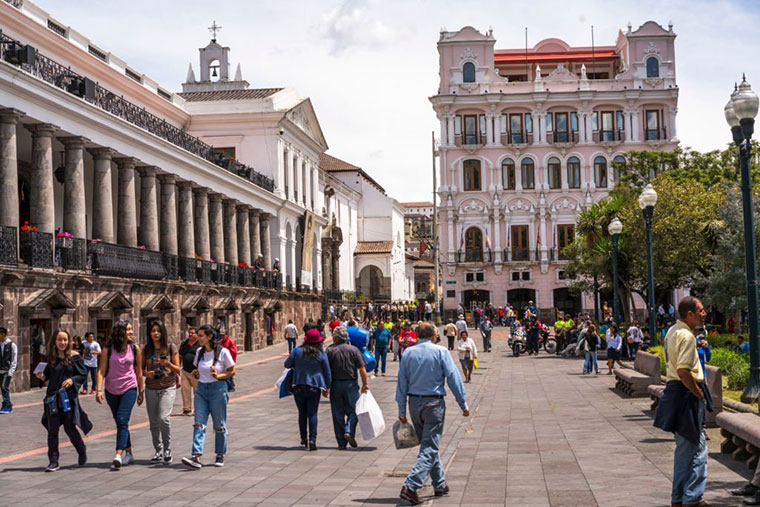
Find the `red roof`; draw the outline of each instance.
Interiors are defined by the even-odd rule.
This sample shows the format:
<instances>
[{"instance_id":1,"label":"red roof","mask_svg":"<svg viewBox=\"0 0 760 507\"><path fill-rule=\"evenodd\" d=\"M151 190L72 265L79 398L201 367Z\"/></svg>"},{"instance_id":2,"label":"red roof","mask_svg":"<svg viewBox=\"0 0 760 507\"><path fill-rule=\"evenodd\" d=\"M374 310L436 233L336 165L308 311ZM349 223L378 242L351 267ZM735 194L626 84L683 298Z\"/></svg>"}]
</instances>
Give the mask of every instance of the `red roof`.
<instances>
[{"instance_id":1,"label":"red roof","mask_svg":"<svg viewBox=\"0 0 760 507\"><path fill-rule=\"evenodd\" d=\"M526 53L509 52L511 53L501 54L497 51L494 57L495 63L505 63L544 62L590 61L593 60L613 60L617 58L617 53L613 50L592 51L564 52L536 53L528 52L526 57Z\"/></svg>"}]
</instances>

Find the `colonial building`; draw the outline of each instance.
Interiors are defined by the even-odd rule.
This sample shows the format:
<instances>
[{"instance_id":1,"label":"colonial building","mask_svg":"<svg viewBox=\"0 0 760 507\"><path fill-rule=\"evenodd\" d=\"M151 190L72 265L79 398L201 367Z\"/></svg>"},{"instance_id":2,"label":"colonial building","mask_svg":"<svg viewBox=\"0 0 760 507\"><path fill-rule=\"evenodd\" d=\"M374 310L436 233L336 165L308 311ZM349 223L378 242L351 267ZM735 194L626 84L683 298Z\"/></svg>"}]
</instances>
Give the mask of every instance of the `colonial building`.
<instances>
[{"instance_id":1,"label":"colonial building","mask_svg":"<svg viewBox=\"0 0 760 507\"><path fill-rule=\"evenodd\" d=\"M144 344L150 319L163 319L174 343L182 337L186 324L214 323L229 333L241 349L254 350L280 338L283 319L301 320L320 314L320 237L326 222L319 182L318 159L327 146L309 101L288 88L251 89L239 71L230 80L229 51L214 40L201 50L199 79L191 68L181 93L172 93L115 55L27 0L20 2L0 2L0 296L1 320L19 346L20 363L12 388L24 389L37 382L30 374L36 363L44 358L44 341L60 326L79 336L91 329L103 341L116 318L130 319L140 342ZM251 268L258 261L263 269Z\"/></svg>"},{"instance_id":2,"label":"colonial building","mask_svg":"<svg viewBox=\"0 0 760 507\"><path fill-rule=\"evenodd\" d=\"M441 31L438 43L440 83L438 93L430 99L440 122L440 199L441 249L445 309L453 312L460 301L467 307L477 303L523 307L532 299L547 317L556 309L571 311L593 308L592 296L572 297L563 273L562 249L574 239L577 213L608 195L618 176L617 168L626 161L622 155L629 150L672 150L677 146L676 117L678 90L676 82L673 30L649 20L636 30L621 31L612 46L572 47L560 39L545 39L531 48L495 50L495 39L491 30L484 34L468 26L456 32Z\"/></svg>"},{"instance_id":3,"label":"colonial building","mask_svg":"<svg viewBox=\"0 0 760 507\"><path fill-rule=\"evenodd\" d=\"M435 242L433 231L433 217L434 207L432 202L407 202L402 204L405 209L404 218L405 244L407 252L421 257L426 256L432 256L432 247ZM423 241L425 245L422 246Z\"/></svg>"}]
</instances>

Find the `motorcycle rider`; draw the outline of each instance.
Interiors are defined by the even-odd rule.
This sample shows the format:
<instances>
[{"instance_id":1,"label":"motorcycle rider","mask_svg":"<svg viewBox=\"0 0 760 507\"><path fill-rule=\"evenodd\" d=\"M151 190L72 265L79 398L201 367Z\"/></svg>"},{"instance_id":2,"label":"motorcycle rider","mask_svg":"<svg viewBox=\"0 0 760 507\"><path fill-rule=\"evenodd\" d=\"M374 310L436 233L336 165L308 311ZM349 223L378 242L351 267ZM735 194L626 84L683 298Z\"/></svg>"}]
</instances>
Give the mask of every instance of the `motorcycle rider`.
<instances>
[{"instance_id":1,"label":"motorcycle rider","mask_svg":"<svg viewBox=\"0 0 760 507\"><path fill-rule=\"evenodd\" d=\"M527 347L529 355L538 354L539 350L538 339L539 341L540 324L537 319L535 315L531 315L528 322L527 327Z\"/></svg>"}]
</instances>

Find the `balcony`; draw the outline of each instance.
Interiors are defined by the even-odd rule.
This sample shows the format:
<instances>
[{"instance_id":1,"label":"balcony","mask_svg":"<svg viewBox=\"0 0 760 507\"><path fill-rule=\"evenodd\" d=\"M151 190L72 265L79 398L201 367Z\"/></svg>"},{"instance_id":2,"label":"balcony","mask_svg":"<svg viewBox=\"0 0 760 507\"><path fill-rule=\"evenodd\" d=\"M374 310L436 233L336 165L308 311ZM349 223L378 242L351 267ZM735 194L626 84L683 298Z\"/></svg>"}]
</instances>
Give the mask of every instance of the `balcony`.
<instances>
[{"instance_id":1,"label":"balcony","mask_svg":"<svg viewBox=\"0 0 760 507\"><path fill-rule=\"evenodd\" d=\"M456 261L458 264L465 263L479 263L490 264L494 262L493 250L487 249L482 251L476 250L458 250L456 256Z\"/></svg>"},{"instance_id":2,"label":"balcony","mask_svg":"<svg viewBox=\"0 0 760 507\"><path fill-rule=\"evenodd\" d=\"M164 255L160 252L101 242L89 244L89 253L92 259L92 274L130 278L161 280L167 277L167 271L164 265Z\"/></svg>"},{"instance_id":3,"label":"balcony","mask_svg":"<svg viewBox=\"0 0 760 507\"><path fill-rule=\"evenodd\" d=\"M183 281L190 282L195 282L197 278L196 264L196 260L192 258L184 257L178 257L179 276Z\"/></svg>"},{"instance_id":4,"label":"balcony","mask_svg":"<svg viewBox=\"0 0 760 507\"><path fill-rule=\"evenodd\" d=\"M78 270L82 271L88 268L87 249L87 243L85 239L69 237L56 237L56 250L55 254L56 260L56 264L65 271L70 270Z\"/></svg>"},{"instance_id":5,"label":"balcony","mask_svg":"<svg viewBox=\"0 0 760 507\"><path fill-rule=\"evenodd\" d=\"M621 130L603 130L601 131L594 131L592 134L592 141L596 143L620 143L625 141L625 131Z\"/></svg>"},{"instance_id":6,"label":"balcony","mask_svg":"<svg viewBox=\"0 0 760 507\"><path fill-rule=\"evenodd\" d=\"M511 131L508 133L501 133L501 143L504 145L520 145L533 144L533 134L522 131Z\"/></svg>"},{"instance_id":7,"label":"balcony","mask_svg":"<svg viewBox=\"0 0 760 507\"><path fill-rule=\"evenodd\" d=\"M163 264L167 274L167 279L172 280L177 280L179 277L179 273L178 258L176 255L168 254L162 254L163 260Z\"/></svg>"},{"instance_id":8,"label":"balcony","mask_svg":"<svg viewBox=\"0 0 760 507\"><path fill-rule=\"evenodd\" d=\"M286 275L286 290L288 291L292 291L291 277L290 275Z\"/></svg>"},{"instance_id":9,"label":"balcony","mask_svg":"<svg viewBox=\"0 0 760 507\"><path fill-rule=\"evenodd\" d=\"M486 134L457 134L454 136L455 140L455 145L459 147L468 147L477 148L482 146L487 143L487 138Z\"/></svg>"},{"instance_id":10,"label":"balcony","mask_svg":"<svg viewBox=\"0 0 760 507\"><path fill-rule=\"evenodd\" d=\"M14 266L18 263L17 240L17 234L18 228L13 226L0 226L0 244L3 245L0 249L0 264Z\"/></svg>"},{"instance_id":11,"label":"balcony","mask_svg":"<svg viewBox=\"0 0 760 507\"><path fill-rule=\"evenodd\" d=\"M238 281L241 286L249 287L253 285L253 270L249 267L238 267Z\"/></svg>"},{"instance_id":12,"label":"balcony","mask_svg":"<svg viewBox=\"0 0 760 507\"><path fill-rule=\"evenodd\" d=\"M645 129L644 134L644 141L664 141L668 140L666 133L666 129L664 127L659 129Z\"/></svg>"},{"instance_id":13,"label":"balcony","mask_svg":"<svg viewBox=\"0 0 760 507\"><path fill-rule=\"evenodd\" d=\"M503 254L503 263L516 262L537 262L540 258L540 254L539 250L533 250L525 248L519 248L513 247L504 249Z\"/></svg>"},{"instance_id":14,"label":"balcony","mask_svg":"<svg viewBox=\"0 0 760 507\"><path fill-rule=\"evenodd\" d=\"M212 280L212 265L215 264L205 260L196 260L196 280L200 283L207 284L211 284Z\"/></svg>"},{"instance_id":15,"label":"balcony","mask_svg":"<svg viewBox=\"0 0 760 507\"><path fill-rule=\"evenodd\" d=\"M51 269L53 268L53 235L49 233L30 231L21 231L20 238L20 243L21 257L27 266Z\"/></svg>"},{"instance_id":16,"label":"balcony","mask_svg":"<svg viewBox=\"0 0 760 507\"><path fill-rule=\"evenodd\" d=\"M563 248L549 248L549 260L554 262L559 261L566 261L570 259L563 253Z\"/></svg>"},{"instance_id":17,"label":"balcony","mask_svg":"<svg viewBox=\"0 0 760 507\"><path fill-rule=\"evenodd\" d=\"M557 131L553 132L547 132L547 142L550 144L577 144L579 140L578 132L574 131L573 132L561 131Z\"/></svg>"}]
</instances>

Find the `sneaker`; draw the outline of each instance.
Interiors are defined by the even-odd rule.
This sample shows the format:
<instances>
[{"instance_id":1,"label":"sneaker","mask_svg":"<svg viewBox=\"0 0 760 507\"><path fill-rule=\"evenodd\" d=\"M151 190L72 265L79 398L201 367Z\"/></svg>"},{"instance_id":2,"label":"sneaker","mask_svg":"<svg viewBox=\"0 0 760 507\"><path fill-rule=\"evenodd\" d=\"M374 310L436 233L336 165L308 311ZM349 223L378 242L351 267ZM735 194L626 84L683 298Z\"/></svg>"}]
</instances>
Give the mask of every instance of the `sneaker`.
<instances>
[{"instance_id":1,"label":"sneaker","mask_svg":"<svg viewBox=\"0 0 760 507\"><path fill-rule=\"evenodd\" d=\"M350 446L356 448L358 445L356 440L354 436L349 433L344 433L344 438L346 439Z\"/></svg>"},{"instance_id":2,"label":"sneaker","mask_svg":"<svg viewBox=\"0 0 760 507\"><path fill-rule=\"evenodd\" d=\"M152 464L157 464L162 462L163 460L163 456L161 451L157 451L151 459L150 462Z\"/></svg>"},{"instance_id":3,"label":"sneaker","mask_svg":"<svg viewBox=\"0 0 760 507\"><path fill-rule=\"evenodd\" d=\"M202 464L199 456L193 456L189 458L187 457L183 457L181 461L185 465L193 469L201 469L203 465Z\"/></svg>"},{"instance_id":4,"label":"sneaker","mask_svg":"<svg viewBox=\"0 0 760 507\"><path fill-rule=\"evenodd\" d=\"M133 463L134 462L134 458L132 454L130 453L125 452L122 459L122 466L126 466Z\"/></svg>"},{"instance_id":5,"label":"sneaker","mask_svg":"<svg viewBox=\"0 0 760 507\"><path fill-rule=\"evenodd\" d=\"M8 406L0 408L0 414L11 414L13 410L12 411L12 407L6 407Z\"/></svg>"},{"instance_id":6,"label":"sneaker","mask_svg":"<svg viewBox=\"0 0 760 507\"><path fill-rule=\"evenodd\" d=\"M80 394L87 395L88 393L87 389L82 389L80 392Z\"/></svg>"},{"instance_id":7,"label":"sneaker","mask_svg":"<svg viewBox=\"0 0 760 507\"><path fill-rule=\"evenodd\" d=\"M95 394L96 392L94 388L90 390L90 394Z\"/></svg>"},{"instance_id":8,"label":"sneaker","mask_svg":"<svg viewBox=\"0 0 760 507\"><path fill-rule=\"evenodd\" d=\"M217 454L215 459L214 466L217 467L223 467L224 465L224 455L220 454Z\"/></svg>"},{"instance_id":9,"label":"sneaker","mask_svg":"<svg viewBox=\"0 0 760 507\"><path fill-rule=\"evenodd\" d=\"M45 472L52 472L56 471L60 469L58 462L50 462L48 466L46 467Z\"/></svg>"},{"instance_id":10,"label":"sneaker","mask_svg":"<svg viewBox=\"0 0 760 507\"><path fill-rule=\"evenodd\" d=\"M386 377L386 373L384 371L381 375L384 377L385 375Z\"/></svg>"},{"instance_id":11,"label":"sneaker","mask_svg":"<svg viewBox=\"0 0 760 507\"><path fill-rule=\"evenodd\" d=\"M163 460L164 464L171 464L173 460L172 453L170 449L169 449L164 452L164 455Z\"/></svg>"},{"instance_id":12,"label":"sneaker","mask_svg":"<svg viewBox=\"0 0 760 507\"><path fill-rule=\"evenodd\" d=\"M112 462L111 470L120 470L122 466L122 456L117 454L116 454Z\"/></svg>"}]
</instances>

